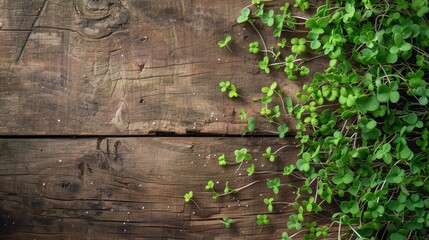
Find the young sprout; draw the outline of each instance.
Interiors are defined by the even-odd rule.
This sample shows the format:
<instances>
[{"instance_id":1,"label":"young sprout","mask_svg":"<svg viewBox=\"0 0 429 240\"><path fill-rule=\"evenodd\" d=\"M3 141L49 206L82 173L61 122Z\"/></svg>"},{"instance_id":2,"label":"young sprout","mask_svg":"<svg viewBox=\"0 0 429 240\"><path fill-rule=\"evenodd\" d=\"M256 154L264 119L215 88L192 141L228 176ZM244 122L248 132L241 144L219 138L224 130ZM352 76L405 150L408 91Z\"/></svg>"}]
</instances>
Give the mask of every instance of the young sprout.
<instances>
[{"instance_id":1,"label":"young sprout","mask_svg":"<svg viewBox=\"0 0 429 240\"><path fill-rule=\"evenodd\" d=\"M267 206L270 213L271 212L273 211L273 204L272 206L274 199L275 198L268 198L270 199L265 198L264 201L264 202Z\"/></svg>"},{"instance_id":2,"label":"young sprout","mask_svg":"<svg viewBox=\"0 0 429 240\"><path fill-rule=\"evenodd\" d=\"M259 43L260 42L256 41L249 44L249 52L255 54L259 53L260 49L259 48Z\"/></svg>"},{"instance_id":3,"label":"young sprout","mask_svg":"<svg viewBox=\"0 0 429 240\"><path fill-rule=\"evenodd\" d=\"M223 220L219 222L222 222L227 229L230 228L233 222L233 220L227 217L223 217Z\"/></svg>"},{"instance_id":4,"label":"young sprout","mask_svg":"<svg viewBox=\"0 0 429 240\"><path fill-rule=\"evenodd\" d=\"M237 92L236 87L229 81L222 82L224 81L220 82L219 81L219 85L221 89L221 92L226 92L228 89L228 97L231 98L235 98L239 96L239 94Z\"/></svg>"},{"instance_id":5,"label":"young sprout","mask_svg":"<svg viewBox=\"0 0 429 240\"><path fill-rule=\"evenodd\" d=\"M255 167L253 163L251 166L247 168L248 176L254 175L253 174L255 170Z\"/></svg>"},{"instance_id":6,"label":"young sprout","mask_svg":"<svg viewBox=\"0 0 429 240\"><path fill-rule=\"evenodd\" d=\"M219 195L214 189L214 182L211 180L210 179L205 187L205 189L210 190L211 190L211 193L212 199L217 199Z\"/></svg>"},{"instance_id":7,"label":"young sprout","mask_svg":"<svg viewBox=\"0 0 429 240\"><path fill-rule=\"evenodd\" d=\"M231 40L233 38L229 35L228 35L225 37L226 38L218 42L219 47L224 48L222 47L226 47L232 54L232 51L228 45L228 44Z\"/></svg>"},{"instance_id":8,"label":"young sprout","mask_svg":"<svg viewBox=\"0 0 429 240\"><path fill-rule=\"evenodd\" d=\"M262 156L267 159L271 162L275 162L276 159L275 158L274 152L273 154L271 151L272 150L271 147L268 147L266 150L265 154L264 152Z\"/></svg>"},{"instance_id":9,"label":"young sprout","mask_svg":"<svg viewBox=\"0 0 429 240\"><path fill-rule=\"evenodd\" d=\"M244 160L248 161L251 160L252 156L248 153L246 152L249 151L245 148L243 148L239 150L235 150L234 153L236 157L236 162L239 163L243 162L243 160Z\"/></svg>"},{"instance_id":10,"label":"young sprout","mask_svg":"<svg viewBox=\"0 0 429 240\"><path fill-rule=\"evenodd\" d=\"M190 191L184 195L185 202L188 202L192 199L193 195L193 191Z\"/></svg>"},{"instance_id":11,"label":"young sprout","mask_svg":"<svg viewBox=\"0 0 429 240\"><path fill-rule=\"evenodd\" d=\"M267 215L265 214L263 215L257 215L257 224L260 225L265 224L263 225L268 225L270 222Z\"/></svg>"},{"instance_id":12,"label":"young sprout","mask_svg":"<svg viewBox=\"0 0 429 240\"><path fill-rule=\"evenodd\" d=\"M274 178L274 179L267 181L267 184L268 188L272 189L274 194L276 194L276 196L279 192L280 182L280 178Z\"/></svg>"},{"instance_id":13,"label":"young sprout","mask_svg":"<svg viewBox=\"0 0 429 240\"><path fill-rule=\"evenodd\" d=\"M218 157L218 164L222 166L228 165L227 164L225 157L225 154L222 154L222 155Z\"/></svg>"},{"instance_id":14,"label":"young sprout","mask_svg":"<svg viewBox=\"0 0 429 240\"><path fill-rule=\"evenodd\" d=\"M247 114L244 108L241 108L240 111L240 115L239 115L241 120L243 120L247 119Z\"/></svg>"},{"instance_id":15,"label":"young sprout","mask_svg":"<svg viewBox=\"0 0 429 240\"><path fill-rule=\"evenodd\" d=\"M192 199L193 197L193 191L189 191L189 192L184 194L184 198L185 202L190 202L190 201L194 203L197 207L199 209L201 209L197 203Z\"/></svg>"}]
</instances>

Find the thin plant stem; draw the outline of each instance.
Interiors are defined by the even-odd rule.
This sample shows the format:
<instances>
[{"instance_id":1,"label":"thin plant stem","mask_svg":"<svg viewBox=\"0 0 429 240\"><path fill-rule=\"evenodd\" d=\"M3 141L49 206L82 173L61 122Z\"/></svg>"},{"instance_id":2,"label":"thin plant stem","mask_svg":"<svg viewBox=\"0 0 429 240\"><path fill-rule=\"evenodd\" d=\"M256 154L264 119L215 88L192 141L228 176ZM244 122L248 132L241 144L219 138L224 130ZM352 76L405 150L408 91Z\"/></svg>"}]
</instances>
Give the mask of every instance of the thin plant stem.
<instances>
[{"instance_id":1,"label":"thin plant stem","mask_svg":"<svg viewBox=\"0 0 429 240\"><path fill-rule=\"evenodd\" d=\"M249 23L254 29L257 33L261 40L264 47L265 52L264 53L266 57L267 55L267 49L266 44L263 37L262 36L255 26L251 21L248 21Z\"/></svg>"}]
</instances>

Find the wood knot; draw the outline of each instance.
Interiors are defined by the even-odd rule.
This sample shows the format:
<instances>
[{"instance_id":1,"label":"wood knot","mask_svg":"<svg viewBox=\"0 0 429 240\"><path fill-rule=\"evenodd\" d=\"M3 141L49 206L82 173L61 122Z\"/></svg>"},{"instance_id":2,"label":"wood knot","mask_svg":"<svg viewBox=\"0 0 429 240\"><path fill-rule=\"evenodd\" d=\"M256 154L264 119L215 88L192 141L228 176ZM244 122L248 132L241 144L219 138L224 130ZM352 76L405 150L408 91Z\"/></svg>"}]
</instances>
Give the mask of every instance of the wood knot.
<instances>
[{"instance_id":1,"label":"wood knot","mask_svg":"<svg viewBox=\"0 0 429 240\"><path fill-rule=\"evenodd\" d=\"M130 14L128 10L123 6L120 0L73 0L75 6L77 21L75 22L78 26L79 32L83 35L90 38L99 39L108 36L122 27L128 21Z\"/></svg>"}]
</instances>

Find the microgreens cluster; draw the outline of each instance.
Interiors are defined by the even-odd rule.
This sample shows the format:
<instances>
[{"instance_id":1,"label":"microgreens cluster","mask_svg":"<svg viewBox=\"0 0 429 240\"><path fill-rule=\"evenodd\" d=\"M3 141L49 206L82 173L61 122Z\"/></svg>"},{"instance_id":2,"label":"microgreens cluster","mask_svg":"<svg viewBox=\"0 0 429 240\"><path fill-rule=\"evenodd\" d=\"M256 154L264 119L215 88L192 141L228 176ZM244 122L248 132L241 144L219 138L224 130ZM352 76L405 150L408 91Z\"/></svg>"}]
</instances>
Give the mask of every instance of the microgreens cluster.
<instances>
[{"instance_id":1,"label":"microgreens cluster","mask_svg":"<svg viewBox=\"0 0 429 240\"><path fill-rule=\"evenodd\" d=\"M278 70L283 71L288 79L294 81L303 76L310 76L310 68L304 65L318 58L329 59L327 68L322 72L313 72L310 80L294 98L284 95L281 81L274 82L263 88L261 115L276 126L279 137L284 138L289 129L284 118L292 116L298 120L294 133L302 145L296 164L284 167L283 174L303 178L303 184L295 189L296 197L293 203L286 203L297 209L284 224L287 228L279 238L286 240L302 233L305 239L324 239L335 234L338 239L387 239L391 240L424 239L429 235L429 76L429 4L427 0L342 0L328 1L320 6L314 6L305 0L296 0L293 7L314 13L312 17L306 18L292 15L291 6L288 2L278 8L265 6L263 0L252 0L250 5L244 8L237 19L238 23L250 25L260 38L249 44L249 52L260 56L259 69L268 74ZM273 204L282 203L278 193L282 191L281 178L267 179L266 185L273 191L274 197L262 199L270 212L274 211ZM272 29L272 36L279 41L276 46L268 48L258 28L262 24ZM314 214L323 214L328 206L332 224L323 225L311 220ZM248 117L245 110L241 109L240 118L248 122L246 132L263 131L255 126L254 117ZM235 151L237 163L252 160L245 149ZM275 162L278 152L269 147L263 155L268 161ZM269 224L268 215L257 215L257 225ZM307 33L305 37L301 36L287 39L294 31ZM231 89L232 83L221 83L222 92ZM218 163L224 167L228 165L223 154ZM249 176L256 172L255 165L247 169Z\"/></svg>"}]
</instances>

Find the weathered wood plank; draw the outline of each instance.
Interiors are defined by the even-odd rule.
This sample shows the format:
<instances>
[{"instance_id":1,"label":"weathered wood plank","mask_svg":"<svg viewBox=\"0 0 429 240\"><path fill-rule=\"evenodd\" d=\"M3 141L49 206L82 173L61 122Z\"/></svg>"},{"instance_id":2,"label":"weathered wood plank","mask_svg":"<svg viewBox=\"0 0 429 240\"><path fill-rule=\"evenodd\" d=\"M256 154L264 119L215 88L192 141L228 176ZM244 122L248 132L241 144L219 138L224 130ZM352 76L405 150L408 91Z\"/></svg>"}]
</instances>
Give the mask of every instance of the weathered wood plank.
<instances>
[{"instance_id":1,"label":"weathered wood plank","mask_svg":"<svg viewBox=\"0 0 429 240\"><path fill-rule=\"evenodd\" d=\"M270 84L272 77L258 71L256 57L247 53L247 44L258 39L257 35L250 26L236 25L236 16L248 1L202 0L160 1L156 0L105 0L99 1L73 0L0 0L0 99L0 133L4 135L68 135L91 134L105 135L120 134L146 134L158 132L169 132L183 134L193 132L225 134L240 134L245 123L238 118L239 106L247 108L251 115L258 115L259 105L251 103L251 98L260 91L261 86ZM218 81L232 80L241 94L248 97L241 100L230 100L218 90ZM231 45L233 52L217 47L217 42L228 34L234 36ZM288 94L294 95L300 83L285 82L280 84Z\"/></svg>"},{"instance_id":2,"label":"weathered wood plank","mask_svg":"<svg viewBox=\"0 0 429 240\"><path fill-rule=\"evenodd\" d=\"M247 177L246 170L250 163L246 163L236 173L237 165L222 167L217 164L217 156L223 153L232 160L232 151L246 146L256 160L250 161L256 165L256 171L276 171L281 172L284 165L293 161L298 150L292 138L284 141L260 138L110 138L112 139L46 140L39 139L29 140L0 140L0 234L2 239L109 239L278 239L285 227L285 222L293 208L282 205L275 205L275 213L269 215L271 224L262 228L256 225L256 214L268 213L262 199L274 195L265 185L266 180L275 176L281 177L282 181L292 184L296 183L297 179L269 173ZM245 185L256 180L261 181L235 195L222 197L217 200L210 199L210 193L203 188L209 179L216 182L216 190L223 192L224 184L228 180L232 188ZM268 143L276 149L283 145L289 145L279 152L278 162L271 163L260 156ZM277 197L277 201L289 202L293 201L292 188L282 186L282 195ZM201 209L192 204L184 204L183 193L194 190L194 198ZM231 229L225 229L219 221L224 215L236 220Z\"/></svg>"}]
</instances>

